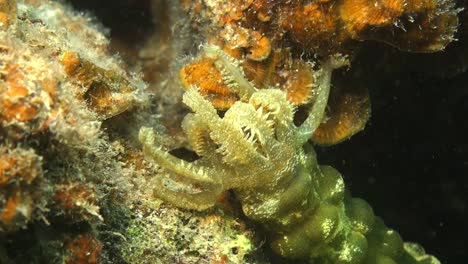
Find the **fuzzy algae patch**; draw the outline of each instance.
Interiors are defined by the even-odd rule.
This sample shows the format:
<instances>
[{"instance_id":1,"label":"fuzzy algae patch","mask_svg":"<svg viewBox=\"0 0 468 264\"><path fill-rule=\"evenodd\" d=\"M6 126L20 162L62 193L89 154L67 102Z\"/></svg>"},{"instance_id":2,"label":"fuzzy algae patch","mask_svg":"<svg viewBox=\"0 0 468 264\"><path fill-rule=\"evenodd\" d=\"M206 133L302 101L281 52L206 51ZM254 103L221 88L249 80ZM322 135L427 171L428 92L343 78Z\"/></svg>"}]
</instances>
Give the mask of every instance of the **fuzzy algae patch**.
<instances>
[{"instance_id":1,"label":"fuzzy algae patch","mask_svg":"<svg viewBox=\"0 0 468 264\"><path fill-rule=\"evenodd\" d=\"M224 217L214 214L199 214L196 218L189 212L183 212L173 208L163 206L159 206L157 210L142 216L138 216L131 220L124 234L128 239L122 249L123 258L129 263L162 263L175 262L182 258L186 263L208 262L213 263L224 258L232 263L240 263L245 260L245 256L253 250L252 235L249 230L244 230L234 218Z\"/></svg>"}]
</instances>

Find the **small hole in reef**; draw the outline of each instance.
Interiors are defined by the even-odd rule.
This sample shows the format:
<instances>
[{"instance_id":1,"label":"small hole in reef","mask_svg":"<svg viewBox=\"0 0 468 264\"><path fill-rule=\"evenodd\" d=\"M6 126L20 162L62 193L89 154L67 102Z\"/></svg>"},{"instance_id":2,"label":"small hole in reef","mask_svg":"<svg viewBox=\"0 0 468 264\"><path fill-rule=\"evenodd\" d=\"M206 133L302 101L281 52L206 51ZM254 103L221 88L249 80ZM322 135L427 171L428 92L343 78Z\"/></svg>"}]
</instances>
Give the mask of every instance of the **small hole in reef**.
<instances>
[{"instance_id":1,"label":"small hole in reef","mask_svg":"<svg viewBox=\"0 0 468 264\"><path fill-rule=\"evenodd\" d=\"M299 106L294 116L294 123L296 126L300 126L306 119L308 116L308 108L310 108L310 105L302 105L300 106Z\"/></svg>"},{"instance_id":2,"label":"small hole in reef","mask_svg":"<svg viewBox=\"0 0 468 264\"><path fill-rule=\"evenodd\" d=\"M169 151L170 154L178 158L182 159L186 161L192 162L200 158L196 153L192 151L185 148L179 148Z\"/></svg>"},{"instance_id":3,"label":"small hole in reef","mask_svg":"<svg viewBox=\"0 0 468 264\"><path fill-rule=\"evenodd\" d=\"M248 49L243 47L240 48L242 49L240 49L243 55L244 56L252 54L250 53L252 52Z\"/></svg>"},{"instance_id":4,"label":"small hole in reef","mask_svg":"<svg viewBox=\"0 0 468 264\"><path fill-rule=\"evenodd\" d=\"M237 255L238 253L238 248L236 247L235 247L231 248L231 250L232 254Z\"/></svg>"},{"instance_id":5,"label":"small hole in reef","mask_svg":"<svg viewBox=\"0 0 468 264\"><path fill-rule=\"evenodd\" d=\"M217 113L220 118L223 118L226 112L225 110L218 110Z\"/></svg>"}]
</instances>

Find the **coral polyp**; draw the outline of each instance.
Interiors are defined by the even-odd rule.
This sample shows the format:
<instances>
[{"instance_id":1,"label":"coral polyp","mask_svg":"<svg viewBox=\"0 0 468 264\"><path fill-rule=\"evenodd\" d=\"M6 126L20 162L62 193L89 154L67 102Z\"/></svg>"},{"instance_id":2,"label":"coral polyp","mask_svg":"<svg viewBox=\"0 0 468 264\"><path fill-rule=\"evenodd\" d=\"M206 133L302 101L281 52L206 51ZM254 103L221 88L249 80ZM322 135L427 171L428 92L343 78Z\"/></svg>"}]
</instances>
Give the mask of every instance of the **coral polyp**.
<instances>
[{"instance_id":1,"label":"coral polyp","mask_svg":"<svg viewBox=\"0 0 468 264\"><path fill-rule=\"evenodd\" d=\"M315 263L439 263L436 258L426 254L413 244L403 242L398 234L384 225L365 201L346 194L342 175L332 167L319 165L314 151L308 141L322 120L329 93L332 71L346 64L344 57L331 57L324 61L315 75L315 93L308 116L300 126L293 124L295 108L288 100L286 93L279 89L257 89L246 80L239 65L218 47L209 45L203 50L206 56L213 59L225 76L230 76L229 89L241 98L220 117L212 103L199 94L196 87L190 87L183 97L183 102L194 112L184 118L182 126L192 148L201 157L192 163L175 157L158 147L155 134L151 128L142 128L139 135L146 157L163 167L165 173L158 176L156 195L179 207L202 210L212 207L221 193L232 188L242 205L242 210L248 218L262 224L270 233L270 245L277 254L292 259L304 259Z\"/></svg>"}]
</instances>

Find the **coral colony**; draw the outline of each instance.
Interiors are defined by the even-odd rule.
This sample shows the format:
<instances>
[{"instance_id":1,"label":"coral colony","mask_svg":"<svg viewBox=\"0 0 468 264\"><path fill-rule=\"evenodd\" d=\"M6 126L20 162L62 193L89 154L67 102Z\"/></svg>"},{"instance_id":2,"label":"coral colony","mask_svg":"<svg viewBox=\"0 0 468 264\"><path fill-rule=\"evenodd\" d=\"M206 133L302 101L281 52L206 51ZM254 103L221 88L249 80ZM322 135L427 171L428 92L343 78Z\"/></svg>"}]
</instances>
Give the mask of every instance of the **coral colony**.
<instances>
[{"instance_id":1,"label":"coral colony","mask_svg":"<svg viewBox=\"0 0 468 264\"><path fill-rule=\"evenodd\" d=\"M437 259L428 255L416 244L404 243L396 232L386 227L365 201L345 195L343 179L334 168L318 165L309 139L318 144L334 144L361 130L369 117L369 100L366 92L343 91L340 99L334 100L332 117L326 118L325 108L328 100L332 71L346 64L343 56L351 54L358 42L370 39L385 42L407 51L430 52L442 49L451 41L457 25L456 11L451 1L343 1L184 1L209 43L198 58L180 70L181 81L188 90L182 101L195 113L185 116L182 125L190 146L200 158L192 163L176 158L160 148L151 129L142 127L140 137L146 156L164 168L166 173L160 176L157 196L179 207L202 210L213 206L218 196L227 189L233 189L247 218L263 224L270 233L270 245L277 254L292 259L307 259L314 263L438 263ZM297 105L308 105L307 118L298 127L293 123ZM222 118L216 111L223 111Z\"/></svg>"},{"instance_id":2,"label":"coral colony","mask_svg":"<svg viewBox=\"0 0 468 264\"><path fill-rule=\"evenodd\" d=\"M367 88L332 84L333 71L353 66L353 56L366 40L378 41L408 52L434 52L443 50L453 39L458 23L458 10L452 0L303 0L284 1L220 0L168 1L180 18L188 22L189 31L201 39L199 53L187 60L172 73L161 71L162 83L170 83L177 75L180 91L186 89L181 101L175 92L171 99L183 102L192 112L187 114L180 105L174 104L175 118L183 119L181 125L161 124L160 120L171 118L169 105L158 99L159 89L149 89L139 73L133 73L123 61L108 51L109 42L102 27L90 16L77 13L60 1L30 0L0 0L0 263L125 263L268 263L265 247L256 234L264 232L272 252L292 262L392 264L406 263L435 264L440 262L415 243L404 242L397 232L387 227L364 200L352 197L346 190L341 174L332 167L318 164L313 145L335 145L363 129L370 116L370 101ZM165 44L177 49L177 39ZM160 0L154 0L154 6L162 5ZM257 232L254 224L263 226Z\"/></svg>"}]
</instances>

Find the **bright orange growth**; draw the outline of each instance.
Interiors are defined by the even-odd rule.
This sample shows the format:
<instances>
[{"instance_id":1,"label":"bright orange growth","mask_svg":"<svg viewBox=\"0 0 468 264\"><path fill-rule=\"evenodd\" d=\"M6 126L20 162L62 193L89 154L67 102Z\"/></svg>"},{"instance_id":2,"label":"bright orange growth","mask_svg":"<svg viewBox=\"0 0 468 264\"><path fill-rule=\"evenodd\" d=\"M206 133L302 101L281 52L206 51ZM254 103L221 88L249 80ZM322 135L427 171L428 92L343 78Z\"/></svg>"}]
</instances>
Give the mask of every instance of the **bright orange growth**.
<instances>
[{"instance_id":1,"label":"bright orange growth","mask_svg":"<svg viewBox=\"0 0 468 264\"><path fill-rule=\"evenodd\" d=\"M334 89L332 91L328 106L327 116L325 120L318 128L315 132L312 138L313 142L320 145L331 145L336 144L350 137L364 128L370 116L370 101L367 89L360 88L358 89Z\"/></svg>"},{"instance_id":2,"label":"bright orange growth","mask_svg":"<svg viewBox=\"0 0 468 264\"><path fill-rule=\"evenodd\" d=\"M271 50L271 46L270 42L268 38L263 36L262 35L261 33L257 31L253 31L251 34L251 38L249 44L250 44L248 50L247 58L256 61L260 61L266 59L270 54Z\"/></svg>"},{"instance_id":3,"label":"bright orange growth","mask_svg":"<svg viewBox=\"0 0 468 264\"><path fill-rule=\"evenodd\" d=\"M180 78L185 88L188 88L194 85L200 87L200 94L209 100L218 109L224 110L229 108L232 104L238 100L238 98L235 93L231 92L230 90L223 81L221 74L214 64L214 60L205 58L199 60L184 66L179 73Z\"/></svg>"},{"instance_id":4,"label":"bright orange growth","mask_svg":"<svg viewBox=\"0 0 468 264\"><path fill-rule=\"evenodd\" d=\"M7 120L7 122L19 121L20 122L27 122L33 120L37 115L39 110L32 105L30 105L19 103L4 102L4 107L6 110L4 114L5 120Z\"/></svg>"},{"instance_id":5,"label":"bright orange growth","mask_svg":"<svg viewBox=\"0 0 468 264\"><path fill-rule=\"evenodd\" d=\"M259 89L268 89L273 87L281 89L285 91L287 95L287 99L296 106L302 105L308 103L311 95L314 82L314 74L312 66L298 59L293 59L289 51L277 49L267 60L260 62L246 60L242 65L248 79Z\"/></svg>"},{"instance_id":6,"label":"bright orange growth","mask_svg":"<svg viewBox=\"0 0 468 264\"><path fill-rule=\"evenodd\" d=\"M0 12L0 23L3 25L8 25L10 18L9 20L9 16L8 14L4 12Z\"/></svg>"},{"instance_id":7,"label":"bright orange growth","mask_svg":"<svg viewBox=\"0 0 468 264\"><path fill-rule=\"evenodd\" d=\"M205 19L207 39L216 34L216 26L220 32L227 28L236 31L258 31L263 37L267 38L273 51L276 47L290 47L294 49L294 57L299 57L302 51L323 55L328 55L338 52L348 52L358 45L352 40L375 40L388 43L402 50L417 52L430 52L439 51L452 41L458 22L454 1L448 0L377 0L373 1L365 0L271 1L262 0L256 1L231 1L213 0L208 4L201 0L185 1L184 7L192 11L193 19L199 22ZM225 44L231 47L242 47L243 38L221 35Z\"/></svg>"},{"instance_id":8,"label":"bright orange growth","mask_svg":"<svg viewBox=\"0 0 468 264\"><path fill-rule=\"evenodd\" d=\"M242 64L243 69L247 79L251 81L254 86L260 89L265 88L272 84L273 80L272 79L275 74L275 68L277 61L277 56L274 55L263 61L244 60Z\"/></svg>"},{"instance_id":9,"label":"bright orange growth","mask_svg":"<svg viewBox=\"0 0 468 264\"><path fill-rule=\"evenodd\" d=\"M335 4L323 3L311 3L309 4L296 6L292 10L288 10L285 7L285 14L280 17L280 25L286 30L290 31L292 36L296 42L303 46L318 52L321 49L329 50L328 46L334 41L336 41L335 36L338 35L337 28L339 18L336 13Z\"/></svg>"},{"instance_id":10,"label":"bright orange growth","mask_svg":"<svg viewBox=\"0 0 468 264\"><path fill-rule=\"evenodd\" d=\"M5 225L9 225L14 218L17 214L17 210L20 199L20 195L18 190L15 193L8 198L2 210L0 210L0 222L1 222Z\"/></svg>"},{"instance_id":11,"label":"bright orange growth","mask_svg":"<svg viewBox=\"0 0 468 264\"><path fill-rule=\"evenodd\" d=\"M6 78L5 85L0 86L0 105L2 106L2 110L0 113L0 118L9 123L12 122L30 122L37 118L42 102L37 100L31 100L35 96L28 89L25 82L25 77L20 68L19 65L13 64L9 64L5 66Z\"/></svg>"},{"instance_id":12,"label":"bright orange growth","mask_svg":"<svg viewBox=\"0 0 468 264\"><path fill-rule=\"evenodd\" d=\"M265 60L261 61L249 60L239 61L248 80L258 89L278 88L284 90L287 94L288 100L295 105L302 105L308 103L311 95L314 81L314 76L312 66L297 59L292 59L288 50L278 50ZM230 91L221 74L214 64L214 59L202 58L188 64L183 67L179 73L181 81L186 89L192 86L197 86L201 95L208 99L218 110L227 110L238 98L234 93ZM240 49L231 49L225 48L226 52L235 59L242 59L242 54L238 52Z\"/></svg>"},{"instance_id":13,"label":"bright orange growth","mask_svg":"<svg viewBox=\"0 0 468 264\"><path fill-rule=\"evenodd\" d=\"M363 0L273 1L262 0L256 1L210 1L209 5L203 0L189 2L184 0L184 8L191 10L194 20L198 22L206 22L207 39L213 44L219 46L228 54L239 62L248 80L258 89L278 88L285 91L290 102L297 106L307 104L313 91L314 77L313 68L305 62L316 59L319 64L321 59L335 53L349 54L358 46L356 41L374 40L390 44L402 50L416 52L432 52L441 50L452 41L458 22L457 11L452 0L379 0L373 1ZM370 114L368 92L358 94L340 89L333 89L328 110L328 117L317 130L313 138L315 143L327 145L337 143L353 135L363 128ZM238 99L230 92L223 80L222 75L209 58L187 64L179 73L185 87L198 86L202 95L213 103L217 109L226 110ZM216 31L220 34L218 38L212 37Z\"/></svg>"},{"instance_id":14,"label":"bright orange growth","mask_svg":"<svg viewBox=\"0 0 468 264\"><path fill-rule=\"evenodd\" d=\"M15 166L16 162L15 160L10 157L4 156L2 155L1 159L0 160L0 187L9 182L15 175L16 174L11 173L12 168Z\"/></svg>"},{"instance_id":15,"label":"bright orange growth","mask_svg":"<svg viewBox=\"0 0 468 264\"><path fill-rule=\"evenodd\" d=\"M453 36L458 25L457 13L454 3L450 1L432 0L419 0L405 1L401 0L373 1L371 2L363 0L345 0L343 4L340 8L340 12L347 31L353 39L362 40L376 40L387 43L405 51L416 52L434 52L442 50L453 40Z\"/></svg>"},{"instance_id":16,"label":"bright orange growth","mask_svg":"<svg viewBox=\"0 0 468 264\"><path fill-rule=\"evenodd\" d=\"M65 249L67 250L68 256L65 262L67 264L94 264L98 263L100 254L103 246L101 242L91 234L87 233L85 234L81 234L74 238L69 240L65 244Z\"/></svg>"},{"instance_id":17,"label":"bright orange growth","mask_svg":"<svg viewBox=\"0 0 468 264\"><path fill-rule=\"evenodd\" d=\"M38 163L38 158L31 153L27 152L20 152L19 150L15 150L10 153L6 152L5 149L0 148L0 153L1 157L0 162L0 188L2 188L5 184L9 183L14 179L19 183L31 184L41 172L40 171L40 166Z\"/></svg>"},{"instance_id":18,"label":"bright orange growth","mask_svg":"<svg viewBox=\"0 0 468 264\"><path fill-rule=\"evenodd\" d=\"M18 148L14 149L8 149L0 146L0 231L13 231L20 227L25 225L30 219L33 211L34 200L41 191L35 183L41 174L41 169L40 158L31 151Z\"/></svg>"},{"instance_id":19,"label":"bright orange growth","mask_svg":"<svg viewBox=\"0 0 468 264\"><path fill-rule=\"evenodd\" d=\"M82 61L77 52L68 51L63 53L60 61L64 67L64 72L80 85L84 87L83 91L79 91L78 96L81 97L85 94L94 82L93 77L93 68L86 61Z\"/></svg>"},{"instance_id":20,"label":"bright orange growth","mask_svg":"<svg viewBox=\"0 0 468 264\"><path fill-rule=\"evenodd\" d=\"M7 26L12 23L16 20L17 6L16 0L0 0L0 20L1 26Z\"/></svg>"},{"instance_id":21,"label":"bright orange growth","mask_svg":"<svg viewBox=\"0 0 468 264\"><path fill-rule=\"evenodd\" d=\"M84 100L91 109L99 114L101 118L106 119L121 113L131 107L134 98L130 96L126 97L125 95L132 93L133 89L125 77L118 75L117 71L104 69L85 59L80 58L78 53L71 51L67 51L62 54L60 61L64 68L65 72L76 85L84 88L76 92L79 100Z\"/></svg>"},{"instance_id":22,"label":"bright orange growth","mask_svg":"<svg viewBox=\"0 0 468 264\"><path fill-rule=\"evenodd\" d=\"M77 53L75 52L67 51L69 52L64 52L62 55L61 62L67 75L71 75L74 74L80 65L81 63L80 59Z\"/></svg>"},{"instance_id":23,"label":"bright orange growth","mask_svg":"<svg viewBox=\"0 0 468 264\"><path fill-rule=\"evenodd\" d=\"M387 25L393 25L398 18L403 14L407 1L401 0L378 0L374 1L362 0L344 0L340 8L341 19L345 22L348 32L354 37L367 27L379 27Z\"/></svg>"},{"instance_id":24,"label":"bright orange growth","mask_svg":"<svg viewBox=\"0 0 468 264\"><path fill-rule=\"evenodd\" d=\"M287 99L296 106L306 104L309 100L312 93L313 88L314 78L312 70L310 66L298 60L293 62L292 68L290 71L290 75L285 83L282 88L286 91L287 95Z\"/></svg>"},{"instance_id":25,"label":"bright orange growth","mask_svg":"<svg viewBox=\"0 0 468 264\"><path fill-rule=\"evenodd\" d=\"M229 260L227 255L223 254L220 258L213 261L212 264L224 264L228 263Z\"/></svg>"}]
</instances>

